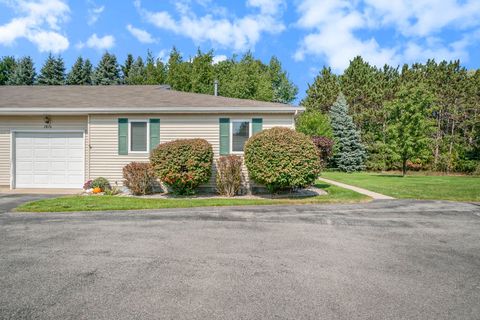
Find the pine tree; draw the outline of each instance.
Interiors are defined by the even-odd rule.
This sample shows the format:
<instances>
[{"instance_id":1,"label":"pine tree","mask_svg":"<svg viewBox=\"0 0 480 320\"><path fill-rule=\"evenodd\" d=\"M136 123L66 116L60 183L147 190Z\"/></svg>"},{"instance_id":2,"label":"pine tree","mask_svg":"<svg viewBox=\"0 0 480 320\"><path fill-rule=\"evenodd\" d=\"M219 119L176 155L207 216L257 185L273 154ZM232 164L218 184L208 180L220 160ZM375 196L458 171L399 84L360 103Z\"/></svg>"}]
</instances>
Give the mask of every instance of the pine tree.
<instances>
[{"instance_id":1,"label":"pine tree","mask_svg":"<svg viewBox=\"0 0 480 320\"><path fill-rule=\"evenodd\" d=\"M192 92L208 94L213 94L214 90L213 65L213 50L206 53L202 53L200 49L198 49L197 54L194 58L192 62L192 74L191 78L192 88Z\"/></svg>"},{"instance_id":2,"label":"pine tree","mask_svg":"<svg viewBox=\"0 0 480 320\"><path fill-rule=\"evenodd\" d=\"M428 156L431 153L429 149L431 142L430 136L434 127L434 122L427 117L432 112L433 96L427 91L423 85L411 85L402 87L398 93L397 98L387 105L390 115L388 131L389 133L389 148L401 162L403 175L407 173L407 160L420 159Z\"/></svg>"},{"instance_id":3,"label":"pine tree","mask_svg":"<svg viewBox=\"0 0 480 320\"><path fill-rule=\"evenodd\" d=\"M93 66L90 61L89 59L86 59L84 63L83 69L82 72L82 81L84 85L92 85L94 82L94 77Z\"/></svg>"},{"instance_id":4,"label":"pine tree","mask_svg":"<svg viewBox=\"0 0 480 320\"><path fill-rule=\"evenodd\" d=\"M333 104L336 100L340 91L340 86L338 78L335 74L332 73L331 69L324 66L318 75L316 76L312 85L309 84L306 93L306 97L301 101L301 105L305 107L308 110L315 110L323 112L328 112Z\"/></svg>"},{"instance_id":5,"label":"pine tree","mask_svg":"<svg viewBox=\"0 0 480 320\"><path fill-rule=\"evenodd\" d=\"M12 76L15 71L16 63L15 58L11 56L4 56L0 61L0 85L4 85L8 83L9 80Z\"/></svg>"},{"instance_id":6,"label":"pine tree","mask_svg":"<svg viewBox=\"0 0 480 320\"><path fill-rule=\"evenodd\" d=\"M356 128L352 118L348 113L348 105L343 94L341 92L336 101L331 108L330 113L333 135L335 142L335 153L333 159L334 164L339 170L347 172L359 171L364 169L364 161L366 157L365 149L361 142L360 135Z\"/></svg>"},{"instance_id":7,"label":"pine tree","mask_svg":"<svg viewBox=\"0 0 480 320\"><path fill-rule=\"evenodd\" d=\"M33 85L35 82L36 74L33 61L29 55L20 59L17 63L14 72L8 81L8 85Z\"/></svg>"},{"instance_id":8,"label":"pine tree","mask_svg":"<svg viewBox=\"0 0 480 320\"><path fill-rule=\"evenodd\" d=\"M298 93L298 87L294 84L288 79L288 75L282 68L281 62L274 56L270 59L269 67L269 71L273 89L273 102L287 103L291 103L295 100Z\"/></svg>"},{"instance_id":9,"label":"pine tree","mask_svg":"<svg viewBox=\"0 0 480 320\"><path fill-rule=\"evenodd\" d=\"M174 90L189 92L191 91L191 64L188 62L184 62L182 56L174 46L169 57L168 63L167 82Z\"/></svg>"},{"instance_id":10,"label":"pine tree","mask_svg":"<svg viewBox=\"0 0 480 320\"><path fill-rule=\"evenodd\" d=\"M82 56L78 57L67 76L66 84L69 85L83 85L87 83L84 83L84 72L83 74L84 62Z\"/></svg>"},{"instance_id":11,"label":"pine tree","mask_svg":"<svg viewBox=\"0 0 480 320\"><path fill-rule=\"evenodd\" d=\"M145 84L146 82L146 71L145 66L141 57L138 57L131 66L129 71L128 76L125 80L125 83L131 85L138 85Z\"/></svg>"},{"instance_id":12,"label":"pine tree","mask_svg":"<svg viewBox=\"0 0 480 320\"><path fill-rule=\"evenodd\" d=\"M126 59L124 65L121 66L122 72L122 78L125 82L129 75L129 72L134 62L134 59L132 54L128 54Z\"/></svg>"},{"instance_id":13,"label":"pine tree","mask_svg":"<svg viewBox=\"0 0 480 320\"><path fill-rule=\"evenodd\" d=\"M41 85L63 85L65 82L65 67L63 59L59 56L56 58L50 53L41 69L40 74L38 78L38 83Z\"/></svg>"},{"instance_id":14,"label":"pine tree","mask_svg":"<svg viewBox=\"0 0 480 320\"><path fill-rule=\"evenodd\" d=\"M155 84L160 84L162 81L162 74L157 71L161 71L157 67L152 52L148 49L147 54L145 69L145 73L146 73L145 77L144 84L154 85ZM157 62L158 64L158 59Z\"/></svg>"},{"instance_id":15,"label":"pine tree","mask_svg":"<svg viewBox=\"0 0 480 320\"><path fill-rule=\"evenodd\" d=\"M102 57L95 71L95 84L100 85L108 85L119 84L120 80L120 73L118 63L115 55L110 53L106 52Z\"/></svg>"}]
</instances>

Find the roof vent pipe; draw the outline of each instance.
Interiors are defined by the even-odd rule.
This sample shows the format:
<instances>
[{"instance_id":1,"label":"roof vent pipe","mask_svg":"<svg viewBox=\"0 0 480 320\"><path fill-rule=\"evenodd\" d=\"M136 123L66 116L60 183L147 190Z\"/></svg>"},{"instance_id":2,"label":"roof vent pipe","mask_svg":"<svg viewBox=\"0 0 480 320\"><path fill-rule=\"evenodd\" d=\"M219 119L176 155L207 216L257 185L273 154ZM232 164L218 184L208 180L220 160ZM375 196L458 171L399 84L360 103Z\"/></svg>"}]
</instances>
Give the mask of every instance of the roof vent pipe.
<instances>
[{"instance_id":1,"label":"roof vent pipe","mask_svg":"<svg viewBox=\"0 0 480 320\"><path fill-rule=\"evenodd\" d=\"M215 80L214 83L214 96L218 96L218 80Z\"/></svg>"}]
</instances>

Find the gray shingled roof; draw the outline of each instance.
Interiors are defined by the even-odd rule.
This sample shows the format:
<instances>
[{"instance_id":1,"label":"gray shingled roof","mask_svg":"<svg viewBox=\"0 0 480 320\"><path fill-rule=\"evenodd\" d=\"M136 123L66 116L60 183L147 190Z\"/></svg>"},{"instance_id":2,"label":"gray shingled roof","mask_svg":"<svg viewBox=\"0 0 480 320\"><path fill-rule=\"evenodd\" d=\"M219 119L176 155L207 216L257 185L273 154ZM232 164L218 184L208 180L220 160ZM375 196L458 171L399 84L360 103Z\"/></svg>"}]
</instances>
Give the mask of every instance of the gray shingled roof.
<instances>
[{"instance_id":1,"label":"gray shingled roof","mask_svg":"<svg viewBox=\"0 0 480 320\"><path fill-rule=\"evenodd\" d=\"M231 98L202 94L189 93L165 89L159 86L153 85L137 86L118 85L114 86L0 86L0 114L33 114L46 113L85 114L90 113L153 112L166 113L183 112L188 113L211 112L255 112L292 113L303 110L303 108L286 104Z\"/></svg>"}]
</instances>

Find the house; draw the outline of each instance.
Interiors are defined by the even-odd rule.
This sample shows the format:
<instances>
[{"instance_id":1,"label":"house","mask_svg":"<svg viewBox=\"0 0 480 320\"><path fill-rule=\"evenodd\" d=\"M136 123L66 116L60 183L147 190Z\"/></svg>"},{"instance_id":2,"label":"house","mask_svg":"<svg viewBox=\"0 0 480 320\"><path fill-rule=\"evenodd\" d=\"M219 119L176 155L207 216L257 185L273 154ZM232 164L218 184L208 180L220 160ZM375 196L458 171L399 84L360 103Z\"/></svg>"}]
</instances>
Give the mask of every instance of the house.
<instances>
[{"instance_id":1,"label":"house","mask_svg":"<svg viewBox=\"0 0 480 320\"><path fill-rule=\"evenodd\" d=\"M215 156L230 154L242 154L245 141L255 132L276 126L294 127L294 116L301 108L289 105L174 91L162 86L120 86L0 86L0 187L21 188L81 188L85 180L103 176L113 183L122 184L122 167L133 161L148 161L150 150L160 143L183 138L204 138L212 144Z\"/></svg>"}]
</instances>

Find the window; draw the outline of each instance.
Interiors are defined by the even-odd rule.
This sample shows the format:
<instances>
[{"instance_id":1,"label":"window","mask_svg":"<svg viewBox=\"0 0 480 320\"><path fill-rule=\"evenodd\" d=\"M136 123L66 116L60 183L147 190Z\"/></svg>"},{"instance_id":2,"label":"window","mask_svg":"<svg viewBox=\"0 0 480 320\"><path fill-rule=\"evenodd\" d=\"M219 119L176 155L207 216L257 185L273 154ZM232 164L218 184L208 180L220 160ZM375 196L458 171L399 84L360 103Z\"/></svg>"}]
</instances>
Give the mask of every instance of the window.
<instances>
[{"instance_id":1,"label":"window","mask_svg":"<svg viewBox=\"0 0 480 320\"><path fill-rule=\"evenodd\" d=\"M231 137L232 141L231 142L232 153L243 153L245 143L249 138L251 134L250 121L244 120L233 120L231 123L231 128L232 132Z\"/></svg>"},{"instance_id":2,"label":"window","mask_svg":"<svg viewBox=\"0 0 480 320\"><path fill-rule=\"evenodd\" d=\"M131 121L130 124L130 141L129 139L130 152L148 152L148 121Z\"/></svg>"}]
</instances>

